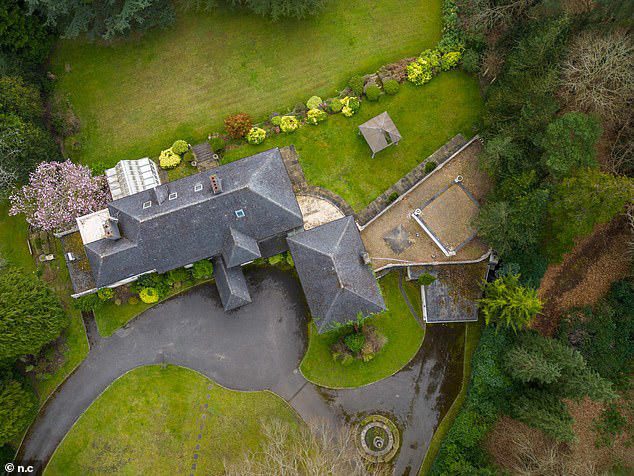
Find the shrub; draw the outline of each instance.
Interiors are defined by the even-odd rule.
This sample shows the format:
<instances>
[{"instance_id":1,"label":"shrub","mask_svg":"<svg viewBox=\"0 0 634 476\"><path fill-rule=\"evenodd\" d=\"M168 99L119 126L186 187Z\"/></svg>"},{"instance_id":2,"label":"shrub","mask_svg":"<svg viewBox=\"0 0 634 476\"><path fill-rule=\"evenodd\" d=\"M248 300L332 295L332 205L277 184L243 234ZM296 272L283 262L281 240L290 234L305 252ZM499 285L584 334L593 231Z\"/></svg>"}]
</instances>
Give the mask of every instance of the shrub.
<instances>
[{"instance_id":1,"label":"shrub","mask_svg":"<svg viewBox=\"0 0 634 476\"><path fill-rule=\"evenodd\" d=\"M343 103L342 113L347 117L350 117L358 111L360 107L360 102L358 98L354 97L346 97L340 101Z\"/></svg>"},{"instance_id":2,"label":"shrub","mask_svg":"<svg viewBox=\"0 0 634 476\"><path fill-rule=\"evenodd\" d=\"M242 138L248 133L252 126L252 122L251 118L248 114L244 113L238 113L229 116L225 118L224 122L224 126L227 134L234 138Z\"/></svg>"},{"instance_id":3,"label":"shrub","mask_svg":"<svg viewBox=\"0 0 634 476\"><path fill-rule=\"evenodd\" d=\"M289 133L293 132L299 128L299 122L295 116L282 116L280 126L282 132Z\"/></svg>"},{"instance_id":4,"label":"shrub","mask_svg":"<svg viewBox=\"0 0 634 476\"><path fill-rule=\"evenodd\" d=\"M391 95L397 94L400 88L399 82L393 79L390 79L383 84L383 87L386 94Z\"/></svg>"},{"instance_id":5,"label":"shrub","mask_svg":"<svg viewBox=\"0 0 634 476\"><path fill-rule=\"evenodd\" d=\"M444 54L441 58L441 67L442 71L448 71L453 68L457 66L461 58L461 53L457 51L452 51Z\"/></svg>"},{"instance_id":6,"label":"shrub","mask_svg":"<svg viewBox=\"0 0 634 476\"><path fill-rule=\"evenodd\" d=\"M225 148L225 140L219 137L215 137L213 138L212 138L210 143L211 147L214 152L222 150Z\"/></svg>"},{"instance_id":7,"label":"shrub","mask_svg":"<svg viewBox=\"0 0 634 476\"><path fill-rule=\"evenodd\" d=\"M416 85L422 85L430 81L437 72L441 64L441 58L440 53L436 50L427 49L421 53L421 55L413 62L408 65L407 70L408 80Z\"/></svg>"},{"instance_id":8,"label":"shrub","mask_svg":"<svg viewBox=\"0 0 634 476\"><path fill-rule=\"evenodd\" d=\"M355 95L360 96L363 92L364 83L364 79L361 77L356 75L351 77L348 83L348 86L352 91Z\"/></svg>"},{"instance_id":9,"label":"shrub","mask_svg":"<svg viewBox=\"0 0 634 476\"><path fill-rule=\"evenodd\" d=\"M181 157L177 154L170 148L162 151L159 157L159 164L161 168L166 169L172 169L178 166L181 161Z\"/></svg>"},{"instance_id":10,"label":"shrub","mask_svg":"<svg viewBox=\"0 0 634 476\"><path fill-rule=\"evenodd\" d=\"M186 141L182 140L178 140L173 143L173 144L171 148L173 152L177 154L182 157L189 149L189 147Z\"/></svg>"},{"instance_id":11,"label":"shrub","mask_svg":"<svg viewBox=\"0 0 634 476\"><path fill-rule=\"evenodd\" d=\"M343 108L343 104L340 99L334 98L330 104L330 108L331 112L335 113L339 113L342 109Z\"/></svg>"},{"instance_id":12,"label":"shrub","mask_svg":"<svg viewBox=\"0 0 634 476\"><path fill-rule=\"evenodd\" d=\"M149 287L145 287L140 291L139 296L144 303L149 304L158 302L159 298L159 294L156 288Z\"/></svg>"},{"instance_id":13,"label":"shrub","mask_svg":"<svg viewBox=\"0 0 634 476\"><path fill-rule=\"evenodd\" d=\"M310 109L307 114L307 123L314 125L326 119L327 118L327 114L323 110L316 108L312 109Z\"/></svg>"},{"instance_id":14,"label":"shrub","mask_svg":"<svg viewBox=\"0 0 634 476\"><path fill-rule=\"evenodd\" d=\"M196 279L205 279L211 277L213 274L213 267L212 263L208 260L204 259L194 263L192 269L192 276Z\"/></svg>"},{"instance_id":15,"label":"shrub","mask_svg":"<svg viewBox=\"0 0 634 476\"><path fill-rule=\"evenodd\" d=\"M365 92L367 99L374 102L374 101L378 101L378 100L380 96L381 92L378 86L374 84L368 87Z\"/></svg>"},{"instance_id":16,"label":"shrub","mask_svg":"<svg viewBox=\"0 0 634 476\"><path fill-rule=\"evenodd\" d=\"M462 57L462 69L466 72L472 74L478 73L480 70L480 56L478 52L472 49L467 49L464 53Z\"/></svg>"},{"instance_id":17,"label":"shrub","mask_svg":"<svg viewBox=\"0 0 634 476\"><path fill-rule=\"evenodd\" d=\"M282 118L282 116L276 115L271 118L271 122L274 126L278 126L278 128L281 124Z\"/></svg>"},{"instance_id":18,"label":"shrub","mask_svg":"<svg viewBox=\"0 0 634 476\"><path fill-rule=\"evenodd\" d=\"M72 304L74 308L79 310L83 312L88 312L93 310L97 308L103 304L103 301L99 298L97 294L87 294L89 295L82 296L78 298L73 300Z\"/></svg>"},{"instance_id":19,"label":"shrub","mask_svg":"<svg viewBox=\"0 0 634 476\"><path fill-rule=\"evenodd\" d=\"M433 161L427 161L424 168L424 172L427 174L431 172L437 167L437 163Z\"/></svg>"},{"instance_id":20,"label":"shrub","mask_svg":"<svg viewBox=\"0 0 634 476\"><path fill-rule=\"evenodd\" d=\"M189 278L190 274L188 270L182 267L169 271L166 276L166 280L167 284L178 287L181 283Z\"/></svg>"},{"instance_id":21,"label":"shrub","mask_svg":"<svg viewBox=\"0 0 634 476\"><path fill-rule=\"evenodd\" d=\"M319 108L320 104L323 102L321 97L316 96L312 96L307 102L306 105L309 110Z\"/></svg>"},{"instance_id":22,"label":"shrub","mask_svg":"<svg viewBox=\"0 0 634 476\"><path fill-rule=\"evenodd\" d=\"M360 353L365 343L365 338L364 333L359 332L349 334L344 337L344 342L347 348L353 353Z\"/></svg>"},{"instance_id":23,"label":"shrub","mask_svg":"<svg viewBox=\"0 0 634 476\"><path fill-rule=\"evenodd\" d=\"M249 131L247 135L247 140L249 144L256 145L261 143L265 140L266 136L266 132L264 129L257 127L252 127Z\"/></svg>"},{"instance_id":24,"label":"shrub","mask_svg":"<svg viewBox=\"0 0 634 476\"><path fill-rule=\"evenodd\" d=\"M139 304L139 298L135 296L130 296L127 301L129 305L135 305Z\"/></svg>"},{"instance_id":25,"label":"shrub","mask_svg":"<svg viewBox=\"0 0 634 476\"><path fill-rule=\"evenodd\" d=\"M103 301L107 301L113 298L114 296L114 290L111 288L102 288L98 290L97 295L99 299Z\"/></svg>"},{"instance_id":26,"label":"shrub","mask_svg":"<svg viewBox=\"0 0 634 476\"><path fill-rule=\"evenodd\" d=\"M424 273L419 276L419 277L416 282L420 285L423 286L427 286L433 283L437 278L433 275L429 273Z\"/></svg>"},{"instance_id":27,"label":"shrub","mask_svg":"<svg viewBox=\"0 0 634 476\"><path fill-rule=\"evenodd\" d=\"M388 197L388 202L391 203L395 201L398 197L400 195L396 192L392 192Z\"/></svg>"}]
</instances>

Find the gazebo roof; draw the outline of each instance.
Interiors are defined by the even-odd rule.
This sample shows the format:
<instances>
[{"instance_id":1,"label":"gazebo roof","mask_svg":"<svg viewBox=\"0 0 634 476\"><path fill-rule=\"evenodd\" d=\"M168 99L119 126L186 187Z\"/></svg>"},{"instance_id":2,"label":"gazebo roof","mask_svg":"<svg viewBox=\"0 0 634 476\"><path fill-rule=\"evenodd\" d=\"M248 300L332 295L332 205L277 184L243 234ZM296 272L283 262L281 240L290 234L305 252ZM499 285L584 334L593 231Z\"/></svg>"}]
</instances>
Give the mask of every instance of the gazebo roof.
<instances>
[{"instance_id":1,"label":"gazebo roof","mask_svg":"<svg viewBox=\"0 0 634 476\"><path fill-rule=\"evenodd\" d=\"M363 124L359 125L359 129L374 154L386 148L393 143L399 142L401 138L400 133L387 112L383 112ZM388 136L390 140L388 142Z\"/></svg>"}]
</instances>

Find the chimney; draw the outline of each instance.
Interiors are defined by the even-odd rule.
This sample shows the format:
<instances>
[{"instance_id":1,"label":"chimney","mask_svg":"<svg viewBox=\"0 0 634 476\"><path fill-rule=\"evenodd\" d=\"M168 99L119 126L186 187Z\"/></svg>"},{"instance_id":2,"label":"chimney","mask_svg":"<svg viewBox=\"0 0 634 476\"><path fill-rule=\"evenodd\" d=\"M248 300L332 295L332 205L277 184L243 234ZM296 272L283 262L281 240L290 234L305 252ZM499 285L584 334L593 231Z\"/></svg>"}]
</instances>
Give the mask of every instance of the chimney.
<instances>
[{"instance_id":1,"label":"chimney","mask_svg":"<svg viewBox=\"0 0 634 476\"><path fill-rule=\"evenodd\" d=\"M163 203L167 199L168 195L168 189L167 185L158 185L160 186L153 187L150 191L150 195L152 200L156 202L159 205Z\"/></svg>"},{"instance_id":2,"label":"chimney","mask_svg":"<svg viewBox=\"0 0 634 476\"><path fill-rule=\"evenodd\" d=\"M104 233L105 237L111 240L117 240L121 238L120 231L118 225L118 219L110 217L103 223Z\"/></svg>"},{"instance_id":3,"label":"chimney","mask_svg":"<svg viewBox=\"0 0 634 476\"><path fill-rule=\"evenodd\" d=\"M221 179L215 174L211 175L210 175L209 179L210 179L212 190L214 194L220 194L222 191Z\"/></svg>"}]
</instances>

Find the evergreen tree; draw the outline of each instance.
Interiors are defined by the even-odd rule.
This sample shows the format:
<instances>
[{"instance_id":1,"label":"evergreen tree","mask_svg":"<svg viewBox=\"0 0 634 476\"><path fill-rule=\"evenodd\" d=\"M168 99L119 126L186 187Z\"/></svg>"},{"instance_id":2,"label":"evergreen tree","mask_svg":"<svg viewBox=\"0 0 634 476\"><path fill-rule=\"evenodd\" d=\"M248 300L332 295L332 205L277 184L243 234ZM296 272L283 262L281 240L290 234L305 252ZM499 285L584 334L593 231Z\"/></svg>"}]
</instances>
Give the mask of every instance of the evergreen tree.
<instances>
[{"instance_id":1,"label":"evergreen tree","mask_svg":"<svg viewBox=\"0 0 634 476\"><path fill-rule=\"evenodd\" d=\"M13 378L6 378L0 382L0 445L8 442L19 436L28 426L32 421L37 411L38 405L38 400L34 392L17 380Z\"/></svg>"},{"instance_id":2,"label":"evergreen tree","mask_svg":"<svg viewBox=\"0 0 634 476\"><path fill-rule=\"evenodd\" d=\"M41 347L57 338L63 328L67 326L68 319L57 296L45 283L17 268L11 267L0 270L0 360L11 359L27 354L36 354L40 351Z\"/></svg>"},{"instance_id":3,"label":"evergreen tree","mask_svg":"<svg viewBox=\"0 0 634 476\"><path fill-rule=\"evenodd\" d=\"M602 132L601 127L597 118L576 112L572 112L563 115L548 125L544 141L545 153L543 159L545 166L554 178L561 179L569 175L575 170L582 167L589 167L596 168L598 164L595 159L595 146Z\"/></svg>"},{"instance_id":4,"label":"evergreen tree","mask_svg":"<svg viewBox=\"0 0 634 476\"><path fill-rule=\"evenodd\" d=\"M498 278L490 283L486 283L484 287L485 297L479 300L480 310L484 317L487 325L492 322L512 329L516 331L527 327L534 318L542 310L542 304L537 296L537 292L533 289L522 286L519 282L519 274L509 274Z\"/></svg>"}]
</instances>

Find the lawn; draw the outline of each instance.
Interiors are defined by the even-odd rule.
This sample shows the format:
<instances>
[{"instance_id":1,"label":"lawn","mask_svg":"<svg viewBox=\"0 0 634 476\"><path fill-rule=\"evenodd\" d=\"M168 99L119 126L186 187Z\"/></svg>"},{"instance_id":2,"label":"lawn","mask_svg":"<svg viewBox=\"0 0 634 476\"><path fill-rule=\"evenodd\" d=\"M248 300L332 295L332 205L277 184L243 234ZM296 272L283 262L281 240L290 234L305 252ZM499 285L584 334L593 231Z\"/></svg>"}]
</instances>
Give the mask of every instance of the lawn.
<instances>
[{"instance_id":1,"label":"lawn","mask_svg":"<svg viewBox=\"0 0 634 476\"><path fill-rule=\"evenodd\" d=\"M148 304L140 301L134 305L127 302L117 305L112 301L107 302L102 305L93 311L100 336L101 335L105 337L112 335L118 329L137 316L157 303ZM161 302L194 287L209 281L209 279L203 279L195 282L190 286L184 286L180 288L171 290L170 294L160 301Z\"/></svg>"},{"instance_id":2,"label":"lawn","mask_svg":"<svg viewBox=\"0 0 634 476\"><path fill-rule=\"evenodd\" d=\"M219 474L223 471L223 460L232 461L246 451L257 451L262 437L259 421L277 418L285 421L299 424L296 414L282 399L269 392L240 392L224 389L207 378L191 370L174 366L149 366L136 369L117 380L91 405L75 424L55 452L45 471L45 475L91 474L191 474L192 464L196 461L196 474Z\"/></svg>"},{"instance_id":3,"label":"lawn","mask_svg":"<svg viewBox=\"0 0 634 476\"><path fill-rule=\"evenodd\" d=\"M383 64L416 54L436 44L441 35L440 0L337 0L330 3L323 13L302 21L292 19L275 22L238 10L219 8L210 13L194 12L179 14L176 24L164 30L156 29L142 37L118 41L114 45L90 44L82 40L60 40L50 66L57 79L57 91L69 97L81 122L82 130L77 138L81 146L76 150L68 149L74 159L84 163L104 161L111 166L121 159L155 156L176 139L201 140L211 131L220 129L224 116L241 110L258 119L303 101L314 94L330 95L343 86L352 74L374 71Z\"/></svg>"},{"instance_id":4,"label":"lawn","mask_svg":"<svg viewBox=\"0 0 634 476\"><path fill-rule=\"evenodd\" d=\"M321 386L334 388L355 387L371 383L392 375L406 365L416 354L423 340L424 332L418 322L411 314L400 292L398 285L398 277L396 273L391 273L379 280L383 296L389 310L370 319L370 323L387 338L387 342L374 359L364 363L358 359L345 366L339 361L333 360L330 349L339 336L335 330L321 335L317 334L315 326L311 324L309 331L309 346L300 366L300 370L307 379ZM418 286L410 282L404 282L403 286L408 289L407 294L415 308L421 309L420 296L417 300L415 290Z\"/></svg>"},{"instance_id":5,"label":"lawn","mask_svg":"<svg viewBox=\"0 0 634 476\"><path fill-rule=\"evenodd\" d=\"M248 145L227 151L223 162L231 161L269 148L294 144L308 182L328 189L340 195L357 211L364 207L456 134L461 133L469 138L474 134L472 126L478 119L482 104L477 83L473 78L460 71L443 72L421 88L406 82L394 97L383 95L378 103L364 101L359 112L350 118L338 114L315 126L306 125L291 135L279 134L268 139L259 146ZM399 144L380 152L373 159L369 148L358 132L357 126L384 111L388 111L403 137Z\"/></svg>"},{"instance_id":6,"label":"lawn","mask_svg":"<svg viewBox=\"0 0 634 476\"><path fill-rule=\"evenodd\" d=\"M44 280L57 292L70 319L70 326L62 331L60 345L46 347L40 360L40 364L33 372L35 377L33 381L41 406L53 391L66 377L85 357L88 351L89 347L80 313L72 307L70 295L72 287L59 242L56 240L55 260L45 265L36 266L34 259L31 257L27 243L27 235L28 227L23 216L8 216L9 204L4 200L0 205L0 257L12 265L22 268L25 272L41 274Z\"/></svg>"}]
</instances>

